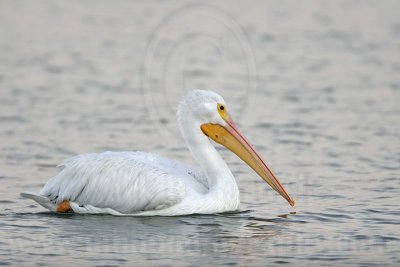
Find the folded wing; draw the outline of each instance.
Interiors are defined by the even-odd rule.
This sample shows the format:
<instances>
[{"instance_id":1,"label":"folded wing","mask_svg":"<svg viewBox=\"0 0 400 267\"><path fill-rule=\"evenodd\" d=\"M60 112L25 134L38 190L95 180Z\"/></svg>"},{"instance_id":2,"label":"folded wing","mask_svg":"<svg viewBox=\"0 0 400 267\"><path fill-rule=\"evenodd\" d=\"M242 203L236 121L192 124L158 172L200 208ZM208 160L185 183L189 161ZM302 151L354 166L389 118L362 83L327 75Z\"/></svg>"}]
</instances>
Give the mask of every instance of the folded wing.
<instances>
[{"instance_id":1,"label":"folded wing","mask_svg":"<svg viewBox=\"0 0 400 267\"><path fill-rule=\"evenodd\" d=\"M84 154L68 159L59 167L60 171L57 175L50 179L41 191L40 195L47 198L51 204L57 205L66 199L72 203L72 207L90 207L110 209L122 213L133 213L142 211L162 209L172 206L182 201L186 195L185 183L181 176L191 174L183 173L176 168L183 168L184 165L169 169L168 164L164 167L150 160L151 154L140 152L106 152L98 154Z\"/></svg>"}]
</instances>

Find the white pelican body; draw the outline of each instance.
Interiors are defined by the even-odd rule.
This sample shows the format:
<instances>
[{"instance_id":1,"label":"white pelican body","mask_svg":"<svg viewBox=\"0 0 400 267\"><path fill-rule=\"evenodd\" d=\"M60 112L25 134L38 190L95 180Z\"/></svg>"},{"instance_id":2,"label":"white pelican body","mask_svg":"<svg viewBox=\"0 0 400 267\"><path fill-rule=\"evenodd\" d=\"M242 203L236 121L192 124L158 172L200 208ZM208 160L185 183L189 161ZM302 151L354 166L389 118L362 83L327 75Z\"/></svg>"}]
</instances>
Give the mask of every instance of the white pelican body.
<instances>
[{"instance_id":1,"label":"white pelican body","mask_svg":"<svg viewBox=\"0 0 400 267\"><path fill-rule=\"evenodd\" d=\"M237 184L229 168L211 143L211 139L225 146L236 154L252 167L265 181L293 205L293 201L277 179L254 149L238 131L226 110L226 105L222 97L213 92L197 90L188 94L181 102L178 108L178 119L182 134L191 152L200 167L193 166L144 152L107 152L95 154L83 154L66 160L59 166L60 172L48 181L39 194L33 193L21 193L22 196L34 200L44 207L55 212L96 213L107 213L117 215L151 216L155 215L168 216L195 214L211 214L238 210L240 202Z\"/></svg>"}]
</instances>

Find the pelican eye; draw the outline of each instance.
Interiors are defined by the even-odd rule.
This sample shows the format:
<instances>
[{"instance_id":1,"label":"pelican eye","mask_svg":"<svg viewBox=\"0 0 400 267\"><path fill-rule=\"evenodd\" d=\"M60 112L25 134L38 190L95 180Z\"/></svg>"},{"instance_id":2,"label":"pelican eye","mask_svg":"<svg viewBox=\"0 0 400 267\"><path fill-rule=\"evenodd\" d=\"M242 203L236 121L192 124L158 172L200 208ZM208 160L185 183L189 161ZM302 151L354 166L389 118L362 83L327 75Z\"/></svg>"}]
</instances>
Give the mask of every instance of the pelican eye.
<instances>
[{"instance_id":1,"label":"pelican eye","mask_svg":"<svg viewBox=\"0 0 400 267\"><path fill-rule=\"evenodd\" d=\"M226 110L226 108L224 104L220 104L218 103L217 107L219 112L225 112Z\"/></svg>"},{"instance_id":2,"label":"pelican eye","mask_svg":"<svg viewBox=\"0 0 400 267\"><path fill-rule=\"evenodd\" d=\"M228 115L226 106L223 104L219 104L218 102L217 109L217 110L220 116L225 120L227 120L229 117L229 115Z\"/></svg>"}]
</instances>

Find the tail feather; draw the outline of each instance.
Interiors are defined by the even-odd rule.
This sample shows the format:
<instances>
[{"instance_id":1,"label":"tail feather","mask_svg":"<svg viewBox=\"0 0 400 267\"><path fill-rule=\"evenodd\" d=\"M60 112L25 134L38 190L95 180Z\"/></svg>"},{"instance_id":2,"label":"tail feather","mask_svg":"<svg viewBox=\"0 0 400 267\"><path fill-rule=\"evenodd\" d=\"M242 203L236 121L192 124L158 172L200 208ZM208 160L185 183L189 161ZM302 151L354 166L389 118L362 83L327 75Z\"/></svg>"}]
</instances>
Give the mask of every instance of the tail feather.
<instances>
[{"instance_id":1,"label":"tail feather","mask_svg":"<svg viewBox=\"0 0 400 267\"><path fill-rule=\"evenodd\" d=\"M154 211L141 212L129 214L124 214L110 208L99 208L94 206L88 205L81 206L74 202L70 202L71 207L74 212L81 214L109 214L117 216L151 216L158 215L157 213L153 214ZM51 202L47 197L37 193L29 192L23 192L19 194L25 198L33 200L45 208L53 212L57 212L57 205Z\"/></svg>"},{"instance_id":2,"label":"tail feather","mask_svg":"<svg viewBox=\"0 0 400 267\"><path fill-rule=\"evenodd\" d=\"M25 198L34 200L36 202L45 208L51 211L55 212L57 207L55 203L51 203L49 199L46 197L37 193L29 192L24 192L20 193L20 195Z\"/></svg>"}]
</instances>

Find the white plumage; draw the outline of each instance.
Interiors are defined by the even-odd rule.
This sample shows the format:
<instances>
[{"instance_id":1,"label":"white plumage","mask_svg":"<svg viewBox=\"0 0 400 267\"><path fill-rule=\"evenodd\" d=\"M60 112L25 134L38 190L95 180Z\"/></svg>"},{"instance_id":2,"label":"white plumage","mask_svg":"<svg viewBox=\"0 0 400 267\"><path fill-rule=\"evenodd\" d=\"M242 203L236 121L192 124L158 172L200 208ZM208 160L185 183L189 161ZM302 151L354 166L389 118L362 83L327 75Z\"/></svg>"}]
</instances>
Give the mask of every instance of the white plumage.
<instances>
[{"instance_id":1,"label":"white plumage","mask_svg":"<svg viewBox=\"0 0 400 267\"><path fill-rule=\"evenodd\" d=\"M226 126L227 122L221 116L217 109L218 105L226 105L222 97L212 92L197 90L188 94L181 102L178 108L178 119L183 136L195 159L199 163L200 167L193 166L144 152L107 152L95 154L84 154L67 159L59 167L59 173L48 181L39 194L33 193L21 193L23 197L32 199L51 211L56 211L58 206L64 201L68 201L72 210L77 213L105 213L117 215L151 216L156 215L170 216L197 213L214 213L237 210L239 206L239 192L233 175L212 144L210 139L200 128L201 124L208 123Z\"/></svg>"},{"instance_id":2,"label":"white plumage","mask_svg":"<svg viewBox=\"0 0 400 267\"><path fill-rule=\"evenodd\" d=\"M55 211L58 204L65 200L69 200L75 212L82 213L110 213L133 214L139 211L160 210L174 205L182 201L186 194L186 184L202 193L207 192L207 182L204 178L203 173L195 167L176 162L146 152L106 152L94 154L84 154L65 160L63 164L58 166L60 171L55 177L51 178L40 192L40 195L46 197L45 207Z\"/></svg>"}]
</instances>

